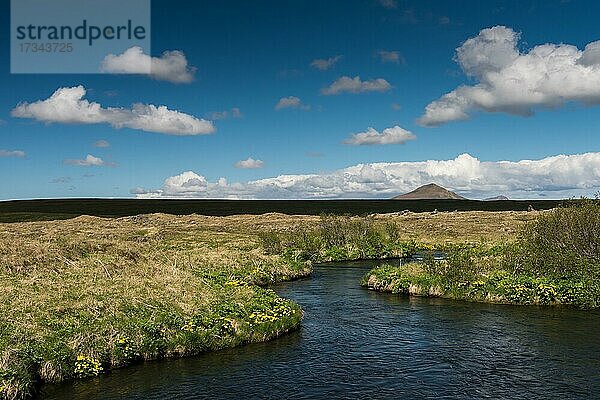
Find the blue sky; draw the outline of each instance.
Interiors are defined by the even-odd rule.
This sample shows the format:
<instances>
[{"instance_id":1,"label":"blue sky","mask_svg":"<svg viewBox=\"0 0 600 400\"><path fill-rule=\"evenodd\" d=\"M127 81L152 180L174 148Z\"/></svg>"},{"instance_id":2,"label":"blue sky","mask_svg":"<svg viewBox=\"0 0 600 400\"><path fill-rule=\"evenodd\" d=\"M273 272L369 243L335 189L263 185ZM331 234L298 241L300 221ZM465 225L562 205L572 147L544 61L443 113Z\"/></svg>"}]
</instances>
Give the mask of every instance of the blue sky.
<instances>
[{"instance_id":1,"label":"blue sky","mask_svg":"<svg viewBox=\"0 0 600 400\"><path fill-rule=\"evenodd\" d=\"M201 2L152 0L152 56L159 58L164 51L179 50L194 70L193 82L177 84L139 74L10 74L10 3L2 0L0 45L4 55L0 64L0 143L1 199L49 197L131 197L135 191L139 196L194 197L385 197L431 179L476 198L506 193L516 197L561 197L574 194L594 194L600 184L600 167L595 156L554 165L550 176L525 168L504 176L511 180L514 174L531 174L531 178L505 186L485 181L492 172L476 173L468 180L436 175L425 160L454 160L464 152L480 162L539 160L561 154L566 156L600 152L600 113L594 92L587 102L569 93L556 95L565 101L548 108L548 102L533 105L534 115L528 116L475 106L468 113L471 119L446 121L437 127L417 123L427 105L462 85L476 85L481 79L467 75L455 58L456 48L488 27L503 26L521 35L517 47L524 55L533 47L549 43L573 45L582 51L586 45L600 39L597 23L600 3L592 1L398 1L358 0L341 2L297 1L235 1ZM160 105L212 122L217 130L213 134L181 136L128 128L115 129L110 124L64 123L10 114L20 102L32 103L49 98L57 89L81 86L86 89L85 98L106 107L130 108L133 103ZM341 142L371 127L380 132L397 126L417 137L402 144L349 145ZM394 179L372 175L359 179L360 189L352 189L353 182L335 180L347 168L361 164L413 162L391 173ZM343 76L364 80L383 79L392 87L386 90L324 95L321 91ZM281 176L307 174L319 179L286 192L282 180L262 182L260 190L247 182ZM326 71L311 67L312 61L341 55L340 59ZM297 97L305 107L275 108L280 98ZM250 158L263 161L261 168L237 168L235 163ZM221 190L209 189L222 177L241 186ZM67 160L84 160L89 153L106 165L78 165ZM399 62L384 60L379 51L398 52ZM210 113L228 111L228 118L218 120ZM97 140L109 141L110 147L94 147ZM192 187L191 191L172 189L169 185ZM545 186L531 183L536 177L547 182ZM271 182L278 190L263 190ZM231 116L235 107L242 116ZM373 168L388 173L380 164ZM200 180L192 175L180 175L191 170ZM168 184L164 180L180 176Z\"/></svg>"}]
</instances>

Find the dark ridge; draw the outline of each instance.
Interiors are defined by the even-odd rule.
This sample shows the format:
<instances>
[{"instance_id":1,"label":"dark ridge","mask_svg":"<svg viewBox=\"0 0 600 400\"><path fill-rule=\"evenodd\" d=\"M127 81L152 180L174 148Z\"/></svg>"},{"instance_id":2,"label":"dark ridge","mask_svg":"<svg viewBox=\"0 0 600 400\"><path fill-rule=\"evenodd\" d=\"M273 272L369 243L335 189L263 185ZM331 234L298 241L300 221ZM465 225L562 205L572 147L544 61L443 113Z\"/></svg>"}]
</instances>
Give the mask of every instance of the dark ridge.
<instances>
[{"instance_id":1,"label":"dark ridge","mask_svg":"<svg viewBox=\"0 0 600 400\"><path fill-rule=\"evenodd\" d=\"M0 222L9 222L64 219L85 215L108 217L118 217L152 213L164 213L178 215L199 214L213 216L223 216L239 214L260 214L274 212L296 215L343 214L364 215L374 213L388 213L408 210L413 212L444 211L527 211L530 205L536 210L543 210L557 207L563 200L511 200L489 201L467 200L261 200L181 200L159 199L86 199L59 199L0 201Z\"/></svg>"}]
</instances>

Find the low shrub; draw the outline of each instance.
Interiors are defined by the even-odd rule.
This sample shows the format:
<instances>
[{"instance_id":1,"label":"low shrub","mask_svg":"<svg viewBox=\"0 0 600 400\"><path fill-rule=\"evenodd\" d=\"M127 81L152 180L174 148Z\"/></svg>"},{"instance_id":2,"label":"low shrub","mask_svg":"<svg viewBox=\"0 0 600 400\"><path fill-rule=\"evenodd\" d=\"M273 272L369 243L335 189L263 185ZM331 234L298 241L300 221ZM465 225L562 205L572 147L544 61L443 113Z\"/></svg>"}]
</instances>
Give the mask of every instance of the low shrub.
<instances>
[{"instance_id":1,"label":"low shrub","mask_svg":"<svg viewBox=\"0 0 600 400\"><path fill-rule=\"evenodd\" d=\"M282 255L288 259L317 262L369 259L400 258L413 253L416 248L414 242L401 242L400 228L396 223L388 221L384 223L379 223L372 217L359 217L328 215L322 215L317 226L301 226L286 232L264 232L259 235L264 253Z\"/></svg>"},{"instance_id":2,"label":"low shrub","mask_svg":"<svg viewBox=\"0 0 600 400\"><path fill-rule=\"evenodd\" d=\"M512 249L509 259L509 268L518 273L525 273L534 276L551 276L556 278L577 279L600 278L600 199L582 199L577 201L570 201L555 209L543 213L535 220L526 225L520 234Z\"/></svg>"}]
</instances>

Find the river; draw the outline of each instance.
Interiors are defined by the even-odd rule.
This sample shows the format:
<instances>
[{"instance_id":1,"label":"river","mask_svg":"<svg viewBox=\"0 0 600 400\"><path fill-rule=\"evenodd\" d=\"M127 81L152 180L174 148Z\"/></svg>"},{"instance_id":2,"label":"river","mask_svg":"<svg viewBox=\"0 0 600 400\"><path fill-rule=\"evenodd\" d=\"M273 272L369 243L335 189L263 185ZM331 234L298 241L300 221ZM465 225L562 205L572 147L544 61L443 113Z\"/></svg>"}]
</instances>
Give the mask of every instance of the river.
<instances>
[{"instance_id":1,"label":"river","mask_svg":"<svg viewBox=\"0 0 600 400\"><path fill-rule=\"evenodd\" d=\"M400 398L435 399L471 399L475 398L548 399L600 398L600 311L584 311L563 307L512 306L471 303L441 299L411 298L372 292L359 287L360 278L375 262L362 262L317 266L311 278L278 285L274 288L282 296L297 301L306 312L301 330L267 343L254 344L190 358L145 363L115 371L97 378L44 386L42 399L180 399L199 398L248 399L252 398L275 399L351 398L356 399Z\"/></svg>"}]
</instances>

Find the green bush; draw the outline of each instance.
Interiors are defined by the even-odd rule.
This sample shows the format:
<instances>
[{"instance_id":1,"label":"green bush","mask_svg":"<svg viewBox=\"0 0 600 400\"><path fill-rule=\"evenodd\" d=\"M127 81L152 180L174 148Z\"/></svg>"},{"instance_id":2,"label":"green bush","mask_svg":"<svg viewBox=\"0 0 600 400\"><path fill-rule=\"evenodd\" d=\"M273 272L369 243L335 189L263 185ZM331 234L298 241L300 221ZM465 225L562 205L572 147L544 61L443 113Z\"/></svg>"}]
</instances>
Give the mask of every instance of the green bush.
<instances>
[{"instance_id":1,"label":"green bush","mask_svg":"<svg viewBox=\"0 0 600 400\"><path fill-rule=\"evenodd\" d=\"M302 226L287 232L264 232L259 235L263 249L268 254L278 254L296 261L308 260L314 262L401 257L414 253L415 247L414 243L405 243L400 241L400 230L398 224L391 222L379 223L372 217L359 217L328 215L321 215L318 226Z\"/></svg>"},{"instance_id":2,"label":"green bush","mask_svg":"<svg viewBox=\"0 0 600 400\"><path fill-rule=\"evenodd\" d=\"M425 272L433 276L438 276L449 282L458 282L473 279L477 272L477 267L472 254L468 251L463 250L450 253L447 253L447 257L445 260L435 261L431 255L426 257L423 263Z\"/></svg>"},{"instance_id":3,"label":"green bush","mask_svg":"<svg viewBox=\"0 0 600 400\"><path fill-rule=\"evenodd\" d=\"M509 260L510 267L516 272L529 274L535 276L551 276L556 278L579 279L598 278L600 274L600 200L582 199L577 201L571 201L556 209L543 213L534 221L524 228L512 250Z\"/></svg>"}]
</instances>

